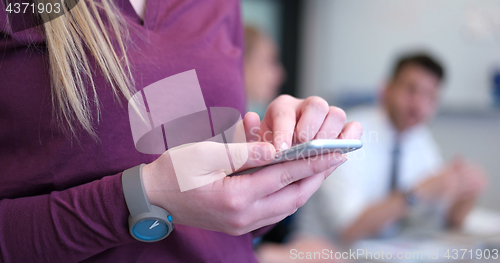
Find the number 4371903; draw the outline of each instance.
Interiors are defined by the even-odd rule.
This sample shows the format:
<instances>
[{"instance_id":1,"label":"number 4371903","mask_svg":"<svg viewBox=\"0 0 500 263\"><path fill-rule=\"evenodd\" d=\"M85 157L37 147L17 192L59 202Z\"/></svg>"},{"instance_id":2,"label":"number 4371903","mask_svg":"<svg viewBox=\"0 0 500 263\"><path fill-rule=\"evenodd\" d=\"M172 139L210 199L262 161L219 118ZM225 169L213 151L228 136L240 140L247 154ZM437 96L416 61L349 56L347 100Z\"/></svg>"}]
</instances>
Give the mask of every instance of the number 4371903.
<instances>
[{"instance_id":1,"label":"number 4371903","mask_svg":"<svg viewBox=\"0 0 500 263\"><path fill-rule=\"evenodd\" d=\"M45 13L60 13L61 11L61 4L59 3L37 3L39 4L31 3L32 4L26 3L9 3L6 8L6 12L11 13L19 14L20 13L33 13L31 14L40 13L38 14Z\"/></svg>"}]
</instances>

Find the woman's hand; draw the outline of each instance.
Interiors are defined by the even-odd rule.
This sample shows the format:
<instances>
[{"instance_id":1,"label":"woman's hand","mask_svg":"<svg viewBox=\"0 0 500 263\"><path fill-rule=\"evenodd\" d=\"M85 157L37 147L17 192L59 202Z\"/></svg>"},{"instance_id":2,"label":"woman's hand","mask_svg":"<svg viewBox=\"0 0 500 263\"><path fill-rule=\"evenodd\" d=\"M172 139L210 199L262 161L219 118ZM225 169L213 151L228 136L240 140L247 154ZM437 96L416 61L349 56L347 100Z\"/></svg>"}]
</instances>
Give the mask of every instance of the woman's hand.
<instances>
[{"instance_id":1,"label":"woman's hand","mask_svg":"<svg viewBox=\"0 0 500 263\"><path fill-rule=\"evenodd\" d=\"M354 122L345 124L346 118L345 112L341 109L337 107L331 106L322 98L314 96L303 99L298 99L288 95L281 95L271 103L267 109L265 116L261 123L256 114L250 113L245 116L245 129L247 129L247 138L253 141L257 140L262 141L271 142L277 150L283 150L288 148L294 143L301 143L309 141L313 139L327 139L346 138L357 139L362 135L362 126L358 123Z\"/></svg>"},{"instance_id":2,"label":"woman's hand","mask_svg":"<svg viewBox=\"0 0 500 263\"><path fill-rule=\"evenodd\" d=\"M226 177L226 167L222 167L212 152L221 145L213 142L202 142L185 149L187 154L192 156L192 160L186 160L186 165L190 166L191 176L202 179L206 177L217 177L222 179L181 193L175 174L171 150L167 151L157 160L143 168L144 183L147 195L152 204L162 207L170 212L175 223L223 232L233 235L240 235L270 224L276 223L294 212L307 201L312 194L317 190L325 178L346 160L344 156L334 153L317 158L292 161L266 167L254 173L238 176ZM336 138L355 139L361 135L361 126L356 123L344 125L345 115L343 111L329 106L318 98L300 100L287 96L282 96L272 103L261 125L259 120L254 113L247 114L243 121L247 135L254 136L248 144L229 144L228 149L234 153L230 156L245 156L249 158L241 170L264 165L272 161L276 153L275 145L291 144L294 137L294 131L307 133L296 138L300 142L316 138ZM292 135L278 142L273 135L270 143L257 140L258 135L269 136L269 131L274 135L280 133ZM252 135L252 131L261 126L260 130Z\"/></svg>"}]
</instances>

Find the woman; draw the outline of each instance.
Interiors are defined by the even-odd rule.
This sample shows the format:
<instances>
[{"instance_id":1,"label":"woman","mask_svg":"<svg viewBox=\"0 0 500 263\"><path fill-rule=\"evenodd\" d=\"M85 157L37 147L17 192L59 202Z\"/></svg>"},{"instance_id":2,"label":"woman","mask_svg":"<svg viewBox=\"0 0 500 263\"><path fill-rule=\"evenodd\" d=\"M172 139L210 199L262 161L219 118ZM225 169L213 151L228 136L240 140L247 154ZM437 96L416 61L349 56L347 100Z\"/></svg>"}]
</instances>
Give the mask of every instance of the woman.
<instances>
[{"instance_id":1,"label":"woman","mask_svg":"<svg viewBox=\"0 0 500 263\"><path fill-rule=\"evenodd\" d=\"M242 70L242 36L238 1L216 0L212 1L156 0L119 1L103 0L94 2L81 0L69 13L43 24L43 33L34 28L14 33L4 12L0 12L1 39L0 112L0 260L6 262L110 262L252 262L256 260L251 247L252 231L276 222L292 213L308 199L324 180L344 159L334 157L308 162L301 160L266 168L252 174L225 178L205 186L185 192L179 191L168 152L160 156L141 154L135 149L125 105L133 92L164 78L196 68L206 105L237 108L243 115L245 109ZM259 134L271 134L265 142L251 142L249 156L260 150L273 153L292 144L293 133L300 134L296 140L303 141L318 137L335 137L355 134L361 129L357 123L344 125L345 116L342 110L327 105L325 101L315 97L302 100L283 95L272 103L261 123L255 113L245 114L244 123L248 131L260 127ZM129 232L129 213L122 185L122 172L141 163L148 164L142 169L145 192L150 203L169 212L176 226L170 235L161 241L153 243L137 242ZM255 158L246 166L260 166L270 160ZM126 37L123 25L130 33Z\"/></svg>"},{"instance_id":2,"label":"woman","mask_svg":"<svg viewBox=\"0 0 500 263\"><path fill-rule=\"evenodd\" d=\"M263 117L268 104L277 96L280 87L283 83L285 79L285 71L279 59L279 52L277 46L270 37L263 32L252 26L245 26L244 29L245 48L244 53L244 69L245 83L247 102L247 108Z\"/></svg>"}]
</instances>

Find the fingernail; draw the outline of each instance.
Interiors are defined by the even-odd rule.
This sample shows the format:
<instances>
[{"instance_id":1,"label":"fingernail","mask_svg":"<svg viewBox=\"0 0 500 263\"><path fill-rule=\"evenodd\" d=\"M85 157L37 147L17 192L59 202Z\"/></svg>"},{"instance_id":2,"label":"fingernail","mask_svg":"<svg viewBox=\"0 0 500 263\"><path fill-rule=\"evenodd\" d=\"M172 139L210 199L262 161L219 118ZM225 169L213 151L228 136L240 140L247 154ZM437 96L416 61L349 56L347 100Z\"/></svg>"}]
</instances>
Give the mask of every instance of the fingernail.
<instances>
[{"instance_id":1,"label":"fingernail","mask_svg":"<svg viewBox=\"0 0 500 263\"><path fill-rule=\"evenodd\" d=\"M348 159L346 154L343 154L342 157L342 162L336 166L338 167L345 163Z\"/></svg>"},{"instance_id":2,"label":"fingernail","mask_svg":"<svg viewBox=\"0 0 500 263\"><path fill-rule=\"evenodd\" d=\"M286 142L282 141L279 145L278 149L276 149L281 151L285 150L289 148L289 146Z\"/></svg>"},{"instance_id":3,"label":"fingernail","mask_svg":"<svg viewBox=\"0 0 500 263\"><path fill-rule=\"evenodd\" d=\"M332 160L329 164L329 166L330 168L335 166L339 167L340 166L348 160L346 154L342 154L341 158L341 162L339 163L337 159Z\"/></svg>"},{"instance_id":4,"label":"fingernail","mask_svg":"<svg viewBox=\"0 0 500 263\"><path fill-rule=\"evenodd\" d=\"M255 154L256 158L255 159L263 161L270 160L272 160L274 157L274 153L269 144L259 144L254 148L255 150Z\"/></svg>"}]
</instances>

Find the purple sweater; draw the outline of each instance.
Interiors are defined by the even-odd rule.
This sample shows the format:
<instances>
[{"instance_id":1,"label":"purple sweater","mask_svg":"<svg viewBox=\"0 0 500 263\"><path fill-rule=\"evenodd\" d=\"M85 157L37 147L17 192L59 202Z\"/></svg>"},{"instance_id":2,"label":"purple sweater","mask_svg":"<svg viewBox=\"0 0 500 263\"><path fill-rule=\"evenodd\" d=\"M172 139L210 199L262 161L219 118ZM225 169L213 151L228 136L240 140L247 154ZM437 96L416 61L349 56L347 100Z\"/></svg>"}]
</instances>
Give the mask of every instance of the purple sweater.
<instances>
[{"instance_id":1,"label":"purple sweater","mask_svg":"<svg viewBox=\"0 0 500 263\"><path fill-rule=\"evenodd\" d=\"M74 262L78 261L103 262L256 262L252 249L252 234L237 237L178 224L169 237L157 243L139 243L129 235L127 219L129 214L124 199L121 183L121 171L141 163L153 162L158 156L141 154L134 147L125 100L120 104L101 75L95 76L102 113L99 123L93 123L100 141L93 139L82 130L75 135L80 141L71 140L61 132L54 117L49 79L47 50L42 36L33 29L13 33L7 27L4 0L0 2L0 77L0 262ZM196 70L207 106L234 107L244 114L245 104L242 70L242 33L238 0L212 0L208 1L190 0L148 0L144 23L139 19L128 0L116 0L129 25L131 40L128 55L132 62L134 77L138 90L166 77L192 69Z\"/></svg>"}]
</instances>

